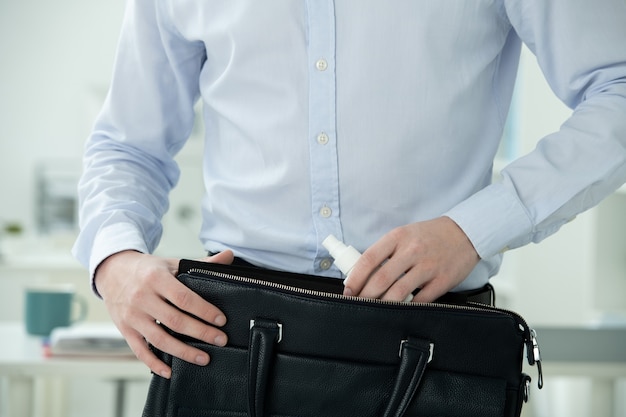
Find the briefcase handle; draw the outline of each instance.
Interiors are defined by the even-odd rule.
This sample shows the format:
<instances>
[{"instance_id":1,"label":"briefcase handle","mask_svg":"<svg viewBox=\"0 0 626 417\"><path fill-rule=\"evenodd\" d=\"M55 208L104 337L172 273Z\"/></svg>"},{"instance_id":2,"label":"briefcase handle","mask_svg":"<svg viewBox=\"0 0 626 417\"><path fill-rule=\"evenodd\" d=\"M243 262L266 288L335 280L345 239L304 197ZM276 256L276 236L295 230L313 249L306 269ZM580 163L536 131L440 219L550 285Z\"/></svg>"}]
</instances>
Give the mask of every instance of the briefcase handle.
<instances>
[{"instance_id":1,"label":"briefcase handle","mask_svg":"<svg viewBox=\"0 0 626 417\"><path fill-rule=\"evenodd\" d=\"M264 417L264 403L275 347L282 339L282 326L276 320L260 319L251 320L248 356L248 417ZM398 368L398 373L384 413L382 417L399 417L403 416L419 385L427 365L432 358L433 344L417 337L411 336L404 340L400 341L400 362Z\"/></svg>"}]
</instances>

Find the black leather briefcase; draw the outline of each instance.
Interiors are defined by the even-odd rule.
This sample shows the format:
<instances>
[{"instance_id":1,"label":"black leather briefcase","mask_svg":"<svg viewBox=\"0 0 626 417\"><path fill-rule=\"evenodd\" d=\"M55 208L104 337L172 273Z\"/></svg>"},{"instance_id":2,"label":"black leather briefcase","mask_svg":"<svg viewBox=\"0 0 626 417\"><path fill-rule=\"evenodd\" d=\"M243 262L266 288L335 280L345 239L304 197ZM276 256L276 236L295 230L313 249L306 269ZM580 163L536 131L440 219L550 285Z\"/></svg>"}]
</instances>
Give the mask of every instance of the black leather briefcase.
<instances>
[{"instance_id":1,"label":"black leather briefcase","mask_svg":"<svg viewBox=\"0 0 626 417\"><path fill-rule=\"evenodd\" d=\"M207 352L211 358L210 364L204 367L191 364L154 349L155 353L173 368L171 380L153 375L143 415L147 417L259 417L263 416L300 417L436 417L511 417L520 415L523 402L528 399L530 377L522 372L523 353L526 346L530 365L540 364L534 333L519 314L482 304L402 303L342 296L342 282L337 279L183 260L180 265L178 277L180 281L222 310L229 319L223 330L230 336L227 347L217 347L176 335L183 340Z\"/></svg>"}]
</instances>

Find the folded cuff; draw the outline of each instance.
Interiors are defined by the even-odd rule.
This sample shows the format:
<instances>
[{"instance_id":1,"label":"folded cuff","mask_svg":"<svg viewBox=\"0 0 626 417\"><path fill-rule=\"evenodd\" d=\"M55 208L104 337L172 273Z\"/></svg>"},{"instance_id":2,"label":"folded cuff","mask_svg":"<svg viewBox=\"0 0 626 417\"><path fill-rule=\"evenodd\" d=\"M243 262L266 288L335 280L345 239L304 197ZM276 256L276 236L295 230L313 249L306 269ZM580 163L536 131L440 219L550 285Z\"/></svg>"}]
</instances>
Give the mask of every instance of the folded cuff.
<instances>
[{"instance_id":1,"label":"folded cuff","mask_svg":"<svg viewBox=\"0 0 626 417\"><path fill-rule=\"evenodd\" d=\"M456 222L469 238L480 257L484 259L494 256L507 250L522 246L528 243L532 240L533 225L525 208L515 193L512 186L508 186L503 183L496 183L485 188L459 204L444 214Z\"/></svg>"},{"instance_id":2,"label":"folded cuff","mask_svg":"<svg viewBox=\"0 0 626 417\"><path fill-rule=\"evenodd\" d=\"M127 250L133 250L144 253L148 253L149 251L143 237L132 223L116 223L100 229L93 242L93 249L89 261L89 271L92 289L97 296L101 297L96 288L94 279L97 267L107 258L116 253Z\"/></svg>"}]
</instances>

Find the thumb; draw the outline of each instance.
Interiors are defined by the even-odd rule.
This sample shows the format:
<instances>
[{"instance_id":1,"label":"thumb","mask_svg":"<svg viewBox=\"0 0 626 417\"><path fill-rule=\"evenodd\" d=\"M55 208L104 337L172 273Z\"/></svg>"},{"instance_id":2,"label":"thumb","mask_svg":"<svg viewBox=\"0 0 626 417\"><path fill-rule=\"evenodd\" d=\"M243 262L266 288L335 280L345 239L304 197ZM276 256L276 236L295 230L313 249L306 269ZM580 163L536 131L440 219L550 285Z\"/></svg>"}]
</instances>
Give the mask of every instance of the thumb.
<instances>
[{"instance_id":1,"label":"thumb","mask_svg":"<svg viewBox=\"0 0 626 417\"><path fill-rule=\"evenodd\" d=\"M205 257L198 259L199 261L206 262L224 264L231 264L234 259L234 253L230 250L226 250L214 255Z\"/></svg>"}]
</instances>

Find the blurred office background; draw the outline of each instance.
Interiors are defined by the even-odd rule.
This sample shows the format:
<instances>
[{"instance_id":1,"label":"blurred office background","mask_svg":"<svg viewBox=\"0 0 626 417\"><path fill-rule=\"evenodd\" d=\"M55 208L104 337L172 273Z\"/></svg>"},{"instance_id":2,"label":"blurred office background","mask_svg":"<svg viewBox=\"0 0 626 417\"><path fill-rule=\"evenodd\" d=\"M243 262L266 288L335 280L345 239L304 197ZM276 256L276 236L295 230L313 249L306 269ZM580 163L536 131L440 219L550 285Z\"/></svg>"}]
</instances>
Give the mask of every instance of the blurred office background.
<instances>
[{"instance_id":1,"label":"blurred office background","mask_svg":"<svg viewBox=\"0 0 626 417\"><path fill-rule=\"evenodd\" d=\"M90 301L89 322L107 321L107 315L101 302L91 295L86 273L68 254L77 230L75 184L80 173L83 144L106 93L125 1L67 0L1 0L0 6L0 196L0 323L17 323L23 319L23 289L26 284L46 282L72 282ZM598 328L626 329L626 191L623 187L602 204L563 227L561 232L541 243L507 253L501 274L492 281L498 292L498 304L518 311L535 327L579 329ZM571 112L554 97L544 81L532 55L524 49L513 110L496 170L509 160L532 149L539 138L557 129ZM604 417L594 404L598 383L613 402L608 408L614 415L626 416L626 385L622 379L610 378L592 366L581 371L550 373L550 366L546 365L544 391L533 391L531 404L523 411L526 416ZM202 189L200 169L201 130L199 126L179 157L183 173L180 185L173 194L171 208L165 219L165 235L158 252L170 256L200 256L203 252L195 237L200 223L198 201ZM115 386L111 381L81 376L64 382L68 417L113 415ZM148 370L145 378L126 384L125 415L139 415L147 388ZM2 400L6 399L7 385L0 374L0 417L13 417L3 414ZM1 343L12 343L0 335ZM536 369L528 371L536 380Z\"/></svg>"}]
</instances>

